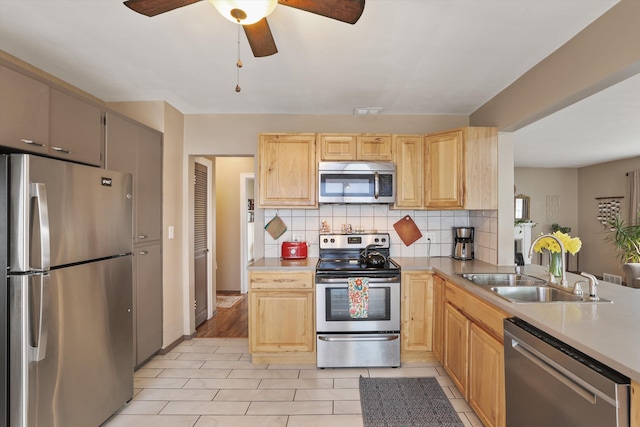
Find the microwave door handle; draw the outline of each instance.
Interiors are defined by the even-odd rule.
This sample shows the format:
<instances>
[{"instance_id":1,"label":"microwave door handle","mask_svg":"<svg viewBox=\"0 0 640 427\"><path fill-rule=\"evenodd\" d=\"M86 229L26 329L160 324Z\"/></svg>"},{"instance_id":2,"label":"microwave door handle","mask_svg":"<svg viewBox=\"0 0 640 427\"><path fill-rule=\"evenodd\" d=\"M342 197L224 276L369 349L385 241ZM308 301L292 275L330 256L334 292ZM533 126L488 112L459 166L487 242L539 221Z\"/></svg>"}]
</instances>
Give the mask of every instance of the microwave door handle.
<instances>
[{"instance_id":1,"label":"microwave door handle","mask_svg":"<svg viewBox=\"0 0 640 427\"><path fill-rule=\"evenodd\" d=\"M374 174L374 198L377 199L379 198L379 174L380 173L376 172Z\"/></svg>"}]
</instances>

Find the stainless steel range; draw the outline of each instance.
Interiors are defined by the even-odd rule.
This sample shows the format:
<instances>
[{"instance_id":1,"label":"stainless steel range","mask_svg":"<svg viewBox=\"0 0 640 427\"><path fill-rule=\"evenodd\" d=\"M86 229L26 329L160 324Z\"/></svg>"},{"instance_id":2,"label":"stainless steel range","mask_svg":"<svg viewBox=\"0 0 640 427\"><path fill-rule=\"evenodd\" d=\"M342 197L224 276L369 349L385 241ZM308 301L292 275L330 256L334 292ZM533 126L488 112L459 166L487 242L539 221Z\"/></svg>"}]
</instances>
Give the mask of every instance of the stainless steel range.
<instances>
[{"instance_id":1,"label":"stainless steel range","mask_svg":"<svg viewBox=\"0 0 640 427\"><path fill-rule=\"evenodd\" d=\"M316 319L317 341L317 366L321 368L332 367L400 367L400 266L390 258L390 237L388 233L368 234L324 234L320 235L319 252L320 257L316 269Z\"/></svg>"}]
</instances>

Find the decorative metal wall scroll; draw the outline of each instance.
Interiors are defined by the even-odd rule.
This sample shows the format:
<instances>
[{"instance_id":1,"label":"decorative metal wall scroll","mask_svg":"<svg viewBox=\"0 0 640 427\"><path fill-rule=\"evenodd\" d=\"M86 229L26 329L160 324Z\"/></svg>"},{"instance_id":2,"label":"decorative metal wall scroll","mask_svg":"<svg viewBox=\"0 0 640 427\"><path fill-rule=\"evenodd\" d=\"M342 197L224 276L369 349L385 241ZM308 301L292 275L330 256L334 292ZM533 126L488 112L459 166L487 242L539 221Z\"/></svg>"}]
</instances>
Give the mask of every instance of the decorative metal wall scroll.
<instances>
[{"instance_id":1,"label":"decorative metal wall scroll","mask_svg":"<svg viewBox=\"0 0 640 427\"><path fill-rule=\"evenodd\" d=\"M607 226L609 222L619 215L621 203L619 200L625 198L622 196L614 196L610 197L596 197L596 200L598 200L598 212L597 219L603 226Z\"/></svg>"}]
</instances>

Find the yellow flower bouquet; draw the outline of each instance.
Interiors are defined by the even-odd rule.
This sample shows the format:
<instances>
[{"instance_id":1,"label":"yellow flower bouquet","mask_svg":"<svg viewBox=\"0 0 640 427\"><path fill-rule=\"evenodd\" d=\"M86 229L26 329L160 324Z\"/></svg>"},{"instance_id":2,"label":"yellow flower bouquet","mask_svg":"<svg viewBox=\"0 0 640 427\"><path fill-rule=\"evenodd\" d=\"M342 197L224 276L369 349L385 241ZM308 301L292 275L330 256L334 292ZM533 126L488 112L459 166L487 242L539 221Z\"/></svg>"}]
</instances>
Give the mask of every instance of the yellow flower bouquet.
<instances>
[{"instance_id":1,"label":"yellow flower bouquet","mask_svg":"<svg viewBox=\"0 0 640 427\"><path fill-rule=\"evenodd\" d=\"M552 235L558 238L563 244L567 251L574 255L581 249L581 240L577 237L573 238L567 234L556 230ZM561 251L560 246L557 241L551 238L543 238L538 241L534 247L535 251L541 253L546 249L552 253L560 253Z\"/></svg>"},{"instance_id":2,"label":"yellow flower bouquet","mask_svg":"<svg viewBox=\"0 0 640 427\"><path fill-rule=\"evenodd\" d=\"M537 252L542 253L544 249L548 250L550 254L549 272L555 277L562 277L562 271L561 250L560 246L556 240L550 237L541 238L534 246L534 250ZM573 238L567 234L560 231L557 231L551 234L558 238L562 243L566 251L574 255L580 250L582 244L580 239L576 237Z\"/></svg>"}]
</instances>

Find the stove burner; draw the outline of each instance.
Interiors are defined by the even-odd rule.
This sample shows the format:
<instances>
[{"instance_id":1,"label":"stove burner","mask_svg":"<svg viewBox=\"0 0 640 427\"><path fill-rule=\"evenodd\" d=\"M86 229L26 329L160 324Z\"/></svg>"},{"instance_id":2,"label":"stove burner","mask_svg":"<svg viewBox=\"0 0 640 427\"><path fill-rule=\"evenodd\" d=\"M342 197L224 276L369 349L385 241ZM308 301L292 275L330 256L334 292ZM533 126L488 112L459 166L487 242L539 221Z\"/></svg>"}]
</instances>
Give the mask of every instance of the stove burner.
<instances>
[{"instance_id":1,"label":"stove burner","mask_svg":"<svg viewBox=\"0 0 640 427\"><path fill-rule=\"evenodd\" d=\"M359 271L366 272L389 271L395 271L400 269L400 267L396 262L391 259L387 259L387 262L381 267L370 267L356 259L320 259L317 264L316 270L325 272L332 271Z\"/></svg>"}]
</instances>

